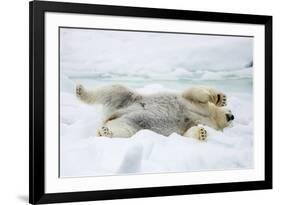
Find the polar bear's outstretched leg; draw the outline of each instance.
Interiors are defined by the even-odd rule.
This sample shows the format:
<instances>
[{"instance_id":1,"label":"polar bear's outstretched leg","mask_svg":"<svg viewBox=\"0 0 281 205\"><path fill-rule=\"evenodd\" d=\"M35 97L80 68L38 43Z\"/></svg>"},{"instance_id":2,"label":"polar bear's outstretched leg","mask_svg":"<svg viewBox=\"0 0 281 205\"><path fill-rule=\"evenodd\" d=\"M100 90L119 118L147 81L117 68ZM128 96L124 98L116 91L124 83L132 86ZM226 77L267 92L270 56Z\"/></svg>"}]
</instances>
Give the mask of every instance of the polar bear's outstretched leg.
<instances>
[{"instance_id":1,"label":"polar bear's outstretched leg","mask_svg":"<svg viewBox=\"0 0 281 205\"><path fill-rule=\"evenodd\" d=\"M186 137L191 137L199 140L204 141L207 139L207 131L202 127L198 126L194 126L190 128L184 133L185 138Z\"/></svg>"},{"instance_id":2,"label":"polar bear's outstretched leg","mask_svg":"<svg viewBox=\"0 0 281 205\"><path fill-rule=\"evenodd\" d=\"M140 96L132 91L121 85L109 85L105 86L97 87L96 88L87 90L81 84L77 84L75 89L76 95L79 99L85 103L90 104L102 104L111 108L121 108L133 102L140 97Z\"/></svg>"},{"instance_id":3,"label":"polar bear's outstretched leg","mask_svg":"<svg viewBox=\"0 0 281 205\"><path fill-rule=\"evenodd\" d=\"M123 138L127 138L133 136L138 130L134 127L128 124L126 121L120 118L118 119L106 122L104 125L97 129L97 135L99 136L114 137Z\"/></svg>"},{"instance_id":4,"label":"polar bear's outstretched leg","mask_svg":"<svg viewBox=\"0 0 281 205\"><path fill-rule=\"evenodd\" d=\"M94 100L91 99L89 92L85 89L83 85L79 84L77 84L75 88L75 93L77 98L84 102L89 104L94 103Z\"/></svg>"},{"instance_id":5,"label":"polar bear's outstretched leg","mask_svg":"<svg viewBox=\"0 0 281 205\"><path fill-rule=\"evenodd\" d=\"M227 98L225 94L212 88L201 86L203 87L193 87L183 92L183 97L192 101L203 103L211 102L220 107L222 106L226 106L227 104Z\"/></svg>"}]
</instances>

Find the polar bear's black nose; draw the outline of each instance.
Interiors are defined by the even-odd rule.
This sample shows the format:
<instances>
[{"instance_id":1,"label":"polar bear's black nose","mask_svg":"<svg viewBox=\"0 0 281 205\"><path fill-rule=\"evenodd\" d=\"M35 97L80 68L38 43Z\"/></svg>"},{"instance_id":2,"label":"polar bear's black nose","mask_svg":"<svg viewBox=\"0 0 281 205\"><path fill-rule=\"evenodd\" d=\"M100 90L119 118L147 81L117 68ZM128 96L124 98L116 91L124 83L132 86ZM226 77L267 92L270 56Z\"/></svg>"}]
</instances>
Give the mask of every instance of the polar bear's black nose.
<instances>
[{"instance_id":1,"label":"polar bear's black nose","mask_svg":"<svg viewBox=\"0 0 281 205\"><path fill-rule=\"evenodd\" d=\"M230 114L226 114L226 118L228 122L229 121L234 120L234 115Z\"/></svg>"}]
</instances>

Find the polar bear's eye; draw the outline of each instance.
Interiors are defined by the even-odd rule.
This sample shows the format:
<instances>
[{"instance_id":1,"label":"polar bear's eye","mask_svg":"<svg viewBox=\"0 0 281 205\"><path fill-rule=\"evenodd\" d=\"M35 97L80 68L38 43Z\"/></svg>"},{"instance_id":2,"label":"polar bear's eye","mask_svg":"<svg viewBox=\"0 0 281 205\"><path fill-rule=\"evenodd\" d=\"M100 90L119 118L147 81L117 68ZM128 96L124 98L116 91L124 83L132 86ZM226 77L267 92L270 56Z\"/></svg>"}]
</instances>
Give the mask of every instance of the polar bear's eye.
<instances>
[{"instance_id":1,"label":"polar bear's eye","mask_svg":"<svg viewBox=\"0 0 281 205\"><path fill-rule=\"evenodd\" d=\"M186 117L185 119L184 117L184 122L188 122L190 119Z\"/></svg>"}]
</instances>

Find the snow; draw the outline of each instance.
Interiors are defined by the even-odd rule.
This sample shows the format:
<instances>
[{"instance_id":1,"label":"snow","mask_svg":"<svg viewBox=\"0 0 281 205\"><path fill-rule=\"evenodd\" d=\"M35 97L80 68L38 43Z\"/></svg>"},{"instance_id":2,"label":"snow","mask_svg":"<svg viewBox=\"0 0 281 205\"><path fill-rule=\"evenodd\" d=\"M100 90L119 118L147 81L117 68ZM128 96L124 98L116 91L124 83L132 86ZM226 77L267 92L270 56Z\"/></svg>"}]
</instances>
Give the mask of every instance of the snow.
<instances>
[{"instance_id":1,"label":"snow","mask_svg":"<svg viewBox=\"0 0 281 205\"><path fill-rule=\"evenodd\" d=\"M244 169L253 167L252 117L252 100L250 94L241 94L233 93L229 99L229 107L235 116L235 120L232 127L226 128L223 132L204 126L208 133L208 140L203 142L190 138L183 137L175 133L167 137L161 135L148 130L141 130L130 138L125 139L121 138L97 137L95 131L100 124L102 113L102 107L98 105L89 105L83 104L75 98L74 94L63 92L61 94L62 103L61 110L61 165L60 176L65 177L94 176L138 173L183 172L192 171L215 170ZM154 88L155 92L167 90L159 85L152 85L137 90L138 92L149 93Z\"/></svg>"},{"instance_id":2,"label":"snow","mask_svg":"<svg viewBox=\"0 0 281 205\"><path fill-rule=\"evenodd\" d=\"M61 29L60 58L60 177L73 177L157 173L244 169L250 169L254 167L253 156L253 124L252 79L253 67L246 66L252 61L253 38L240 37L197 35L183 35L137 32L124 32L95 30ZM148 130L141 130L130 138L109 138L96 136L96 130L100 125L103 112L101 105L87 105L77 100L74 94L74 85L79 82L90 88L98 85L120 83L145 94L150 94L164 91L179 92L190 86L199 85L212 86L225 92L228 97L228 105L235 117L232 127L225 128L223 132L204 126L208 133L208 140L204 142L184 137L174 133L166 137Z\"/></svg>"}]
</instances>

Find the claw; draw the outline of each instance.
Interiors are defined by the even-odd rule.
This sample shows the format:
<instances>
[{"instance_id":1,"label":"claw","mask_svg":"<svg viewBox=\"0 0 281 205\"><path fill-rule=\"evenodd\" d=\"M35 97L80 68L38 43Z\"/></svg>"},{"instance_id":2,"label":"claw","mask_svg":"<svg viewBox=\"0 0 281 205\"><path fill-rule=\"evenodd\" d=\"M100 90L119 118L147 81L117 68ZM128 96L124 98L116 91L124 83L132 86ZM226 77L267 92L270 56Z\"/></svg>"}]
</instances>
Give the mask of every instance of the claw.
<instances>
[{"instance_id":1,"label":"claw","mask_svg":"<svg viewBox=\"0 0 281 205\"><path fill-rule=\"evenodd\" d=\"M217 94L217 101L216 105L219 106L226 106L227 104L227 99L226 95L222 94Z\"/></svg>"},{"instance_id":2,"label":"claw","mask_svg":"<svg viewBox=\"0 0 281 205\"><path fill-rule=\"evenodd\" d=\"M207 132L204 128L200 128L199 136L198 139L202 141L205 141L207 138Z\"/></svg>"},{"instance_id":3,"label":"claw","mask_svg":"<svg viewBox=\"0 0 281 205\"><path fill-rule=\"evenodd\" d=\"M105 136L109 137L113 135L113 133L107 128L109 127L103 126L97 131L97 132L99 136Z\"/></svg>"}]
</instances>

